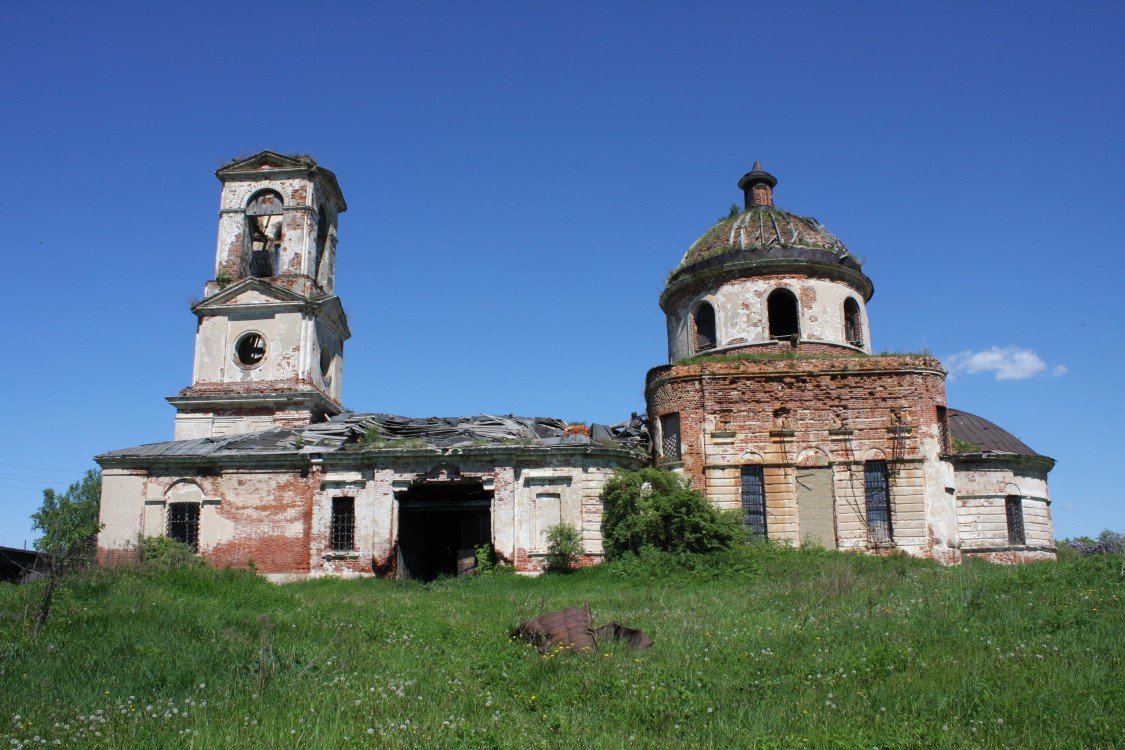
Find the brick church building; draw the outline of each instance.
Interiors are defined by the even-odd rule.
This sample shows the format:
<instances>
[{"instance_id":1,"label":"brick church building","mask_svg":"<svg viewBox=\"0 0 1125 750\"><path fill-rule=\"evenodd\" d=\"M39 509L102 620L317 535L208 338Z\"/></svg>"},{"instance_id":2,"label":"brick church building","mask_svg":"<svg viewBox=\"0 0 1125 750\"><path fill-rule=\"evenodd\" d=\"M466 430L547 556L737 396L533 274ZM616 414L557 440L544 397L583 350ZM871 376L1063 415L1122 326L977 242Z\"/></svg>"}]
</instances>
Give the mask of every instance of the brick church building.
<instances>
[{"instance_id":1,"label":"brick church building","mask_svg":"<svg viewBox=\"0 0 1125 750\"><path fill-rule=\"evenodd\" d=\"M688 249L659 299L667 318L669 364L650 370L646 382L647 416L616 425L573 424L554 419L499 416L410 419L384 414L344 414L341 404L344 345L351 333L334 286L339 218L347 207L335 175L312 159L266 151L218 170L222 187L215 275L192 310L198 320L192 382L168 401L176 408L174 440L111 451L96 457L103 470L99 557L106 563L132 558L142 537L164 534L188 543L213 565L253 566L276 581L319 575L383 575L425 579L468 571L483 544L524 573L542 569L548 526L562 522L578 527L588 563L602 558L600 491L612 471L652 462L683 474L719 507L742 509L748 526L772 539L868 552L899 550L951 564L970 554L1011 562L1055 557L1046 478L1054 463L981 417L947 408L942 367L928 355L872 355L867 307L874 286L842 242L816 221L774 206L775 178L756 165L740 182L746 207L720 222Z\"/></svg>"}]
</instances>

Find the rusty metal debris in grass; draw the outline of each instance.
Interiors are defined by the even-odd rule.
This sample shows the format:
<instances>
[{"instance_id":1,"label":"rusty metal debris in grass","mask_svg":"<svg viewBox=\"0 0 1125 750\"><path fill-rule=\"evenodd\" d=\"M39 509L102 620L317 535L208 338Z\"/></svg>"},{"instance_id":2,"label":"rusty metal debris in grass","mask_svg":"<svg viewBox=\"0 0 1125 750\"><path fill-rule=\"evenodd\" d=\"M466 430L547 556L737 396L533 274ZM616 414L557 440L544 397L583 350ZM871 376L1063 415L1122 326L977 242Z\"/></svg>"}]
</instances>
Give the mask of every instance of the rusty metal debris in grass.
<instances>
[{"instance_id":1,"label":"rusty metal debris in grass","mask_svg":"<svg viewBox=\"0 0 1125 750\"><path fill-rule=\"evenodd\" d=\"M593 627L590 609L588 604L585 608L570 608L545 614L521 623L512 633L512 640L521 641L533 646L542 654L563 652L591 654L600 652L600 647L612 642L618 642L637 650L643 650L653 647L653 640L641 630L630 628L618 623L611 623L597 628Z\"/></svg>"}]
</instances>

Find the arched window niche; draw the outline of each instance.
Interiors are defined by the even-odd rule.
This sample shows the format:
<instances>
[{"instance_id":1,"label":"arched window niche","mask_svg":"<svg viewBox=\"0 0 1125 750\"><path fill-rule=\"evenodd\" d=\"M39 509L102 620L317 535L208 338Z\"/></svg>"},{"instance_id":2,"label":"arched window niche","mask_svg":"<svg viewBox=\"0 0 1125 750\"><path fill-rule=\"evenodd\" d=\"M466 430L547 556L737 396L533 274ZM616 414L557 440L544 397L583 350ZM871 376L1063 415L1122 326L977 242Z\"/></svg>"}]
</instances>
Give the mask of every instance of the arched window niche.
<instances>
[{"instance_id":1,"label":"arched window niche","mask_svg":"<svg viewBox=\"0 0 1125 750\"><path fill-rule=\"evenodd\" d=\"M792 292L783 288L777 288L767 298L767 312L769 337L774 340L781 339L797 340L800 336L798 300Z\"/></svg>"},{"instance_id":2,"label":"arched window niche","mask_svg":"<svg viewBox=\"0 0 1125 750\"><path fill-rule=\"evenodd\" d=\"M329 236L329 224L327 216L323 206L321 206L317 214L316 231L316 246L315 250L316 254L312 276L314 280L319 283L321 270L327 249Z\"/></svg>"},{"instance_id":3,"label":"arched window niche","mask_svg":"<svg viewBox=\"0 0 1125 750\"><path fill-rule=\"evenodd\" d=\"M185 544L195 552L199 551L201 510L203 499L203 493L199 486L191 482L176 482L165 494L166 512L164 533L170 538Z\"/></svg>"},{"instance_id":4,"label":"arched window niche","mask_svg":"<svg viewBox=\"0 0 1125 750\"><path fill-rule=\"evenodd\" d=\"M717 346L716 315L713 306L707 302L703 302L697 307L693 316L695 332L695 351L700 352L713 349Z\"/></svg>"},{"instance_id":5,"label":"arched window niche","mask_svg":"<svg viewBox=\"0 0 1125 750\"><path fill-rule=\"evenodd\" d=\"M864 347L864 341L862 319L859 305L854 298L848 296L843 305L845 333L845 339L847 343L858 348Z\"/></svg>"},{"instance_id":6,"label":"arched window niche","mask_svg":"<svg viewBox=\"0 0 1125 750\"><path fill-rule=\"evenodd\" d=\"M252 277L270 277L278 275L280 264L280 250L283 238L284 210L282 196L275 190L262 190L255 194L248 203L246 210L247 234L250 252L249 272Z\"/></svg>"}]
</instances>

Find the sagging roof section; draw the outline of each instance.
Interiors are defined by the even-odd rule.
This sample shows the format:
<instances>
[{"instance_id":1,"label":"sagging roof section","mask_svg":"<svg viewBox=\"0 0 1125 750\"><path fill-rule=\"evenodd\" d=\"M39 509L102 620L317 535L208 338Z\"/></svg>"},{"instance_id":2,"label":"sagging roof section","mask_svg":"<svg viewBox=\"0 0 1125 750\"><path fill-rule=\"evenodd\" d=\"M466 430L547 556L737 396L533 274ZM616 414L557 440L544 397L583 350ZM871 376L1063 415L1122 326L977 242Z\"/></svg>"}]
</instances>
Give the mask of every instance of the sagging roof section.
<instances>
[{"instance_id":1,"label":"sagging roof section","mask_svg":"<svg viewBox=\"0 0 1125 750\"><path fill-rule=\"evenodd\" d=\"M541 447L597 445L647 451L650 438L643 418L635 414L628 421L613 425L571 425L555 418L480 415L469 417L411 418L382 413L360 414L349 413L336 416L327 421L296 429L278 429L234 435L157 443L116 450L99 455L96 460L122 458L171 457L214 457L276 453L355 451L369 449L482 447L507 445Z\"/></svg>"}]
</instances>

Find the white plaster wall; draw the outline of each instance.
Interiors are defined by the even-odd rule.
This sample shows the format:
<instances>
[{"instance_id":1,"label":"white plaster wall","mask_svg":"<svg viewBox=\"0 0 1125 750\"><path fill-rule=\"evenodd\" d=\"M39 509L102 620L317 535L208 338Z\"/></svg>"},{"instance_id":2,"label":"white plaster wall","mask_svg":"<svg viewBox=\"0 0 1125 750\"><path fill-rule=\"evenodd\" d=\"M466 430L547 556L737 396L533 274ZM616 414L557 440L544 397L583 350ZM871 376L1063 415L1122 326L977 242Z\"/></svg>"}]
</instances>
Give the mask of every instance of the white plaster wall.
<instances>
[{"instance_id":1,"label":"white plaster wall","mask_svg":"<svg viewBox=\"0 0 1125 750\"><path fill-rule=\"evenodd\" d=\"M1008 495L1020 496L1022 503L1026 545L1036 547L1053 547L1055 542L1045 473L1020 466L1017 461L998 458L989 461L958 466L955 475L957 499L958 527L964 549L1008 547L1007 524L1005 501Z\"/></svg>"},{"instance_id":2,"label":"white plaster wall","mask_svg":"<svg viewBox=\"0 0 1125 750\"><path fill-rule=\"evenodd\" d=\"M925 458L922 467L922 474L925 500L927 533L929 540L929 553L941 562L950 563L959 561L960 537L955 495L947 485L951 466L940 459L942 444L939 425L935 424L925 427L918 427L921 452Z\"/></svg>"},{"instance_id":3,"label":"white plaster wall","mask_svg":"<svg viewBox=\"0 0 1125 750\"><path fill-rule=\"evenodd\" d=\"M105 469L102 474L102 489L99 516L99 520L103 527L98 536L98 547L102 550L121 550L134 548L142 535L145 513L145 477L132 474L125 470L115 469Z\"/></svg>"},{"instance_id":4,"label":"white plaster wall","mask_svg":"<svg viewBox=\"0 0 1125 750\"><path fill-rule=\"evenodd\" d=\"M755 278L744 278L729 281L714 289L680 300L679 305L667 315L670 361L675 362L698 354L692 348L692 313L701 302L708 302L716 309L716 351L729 346L740 346L769 343L767 307L768 296L776 288L786 288L797 297L800 316L800 340L831 343L847 346L843 308L845 299L852 296L859 306L864 343L862 351L870 353L871 347L867 315L862 295L843 283L813 278L795 278L781 283L774 280ZM801 300L812 300L808 308Z\"/></svg>"},{"instance_id":5,"label":"white plaster wall","mask_svg":"<svg viewBox=\"0 0 1125 750\"><path fill-rule=\"evenodd\" d=\"M198 329L194 378L193 383L228 383L281 380L308 376L313 363L311 342L315 340L312 320L301 311L271 312L246 312L232 312L229 316L209 316L201 321ZM242 335L251 332L261 333L267 341L265 358L256 366L248 367L237 364L234 347ZM316 349L316 376L319 380L319 350ZM308 341L310 346L302 347Z\"/></svg>"}]
</instances>

